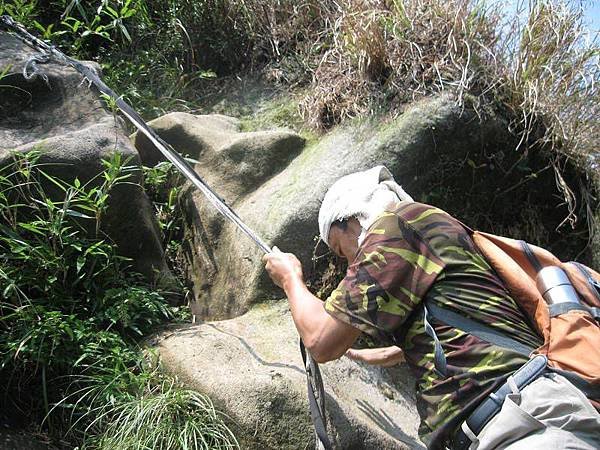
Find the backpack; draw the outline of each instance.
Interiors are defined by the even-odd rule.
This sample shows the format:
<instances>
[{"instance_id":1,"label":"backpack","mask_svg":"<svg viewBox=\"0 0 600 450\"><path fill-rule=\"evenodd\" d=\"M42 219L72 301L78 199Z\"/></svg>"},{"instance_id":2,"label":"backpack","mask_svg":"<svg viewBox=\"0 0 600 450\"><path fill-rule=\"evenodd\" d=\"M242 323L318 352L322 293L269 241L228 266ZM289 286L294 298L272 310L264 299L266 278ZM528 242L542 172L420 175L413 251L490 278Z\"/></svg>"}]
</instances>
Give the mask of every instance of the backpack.
<instances>
[{"instance_id":1,"label":"backpack","mask_svg":"<svg viewBox=\"0 0 600 450\"><path fill-rule=\"evenodd\" d=\"M543 339L543 344L535 349L529 348L494 329L443 308L431 302L426 302L425 307L426 330L431 327L428 323L428 317L433 317L449 325L462 330L493 344L514 350L525 355L538 354L546 356L549 369L563 375L587 395L596 408L600 409L600 274L585 265L575 262L562 262L549 251L522 241L471 230L463 225L480 251L503 282L509 293L529 319L531 324ZM540 271L550 265L564 270L580 301L564 302L548 305L535 283ZM435 360L438 371L444 374L445 360L441 347L436 341Z\"/></svg>"}]
</instances>

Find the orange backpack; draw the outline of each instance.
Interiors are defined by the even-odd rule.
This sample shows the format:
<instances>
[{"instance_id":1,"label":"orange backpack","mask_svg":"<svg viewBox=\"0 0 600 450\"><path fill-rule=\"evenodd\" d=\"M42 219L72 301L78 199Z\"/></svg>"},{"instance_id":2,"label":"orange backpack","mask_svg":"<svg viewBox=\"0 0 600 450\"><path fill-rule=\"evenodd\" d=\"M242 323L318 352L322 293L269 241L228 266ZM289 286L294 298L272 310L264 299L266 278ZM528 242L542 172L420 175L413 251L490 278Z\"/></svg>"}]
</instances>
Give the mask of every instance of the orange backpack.
<instances>
[{"instance_id":1,"label":"orange backpack","mask_svg":"<svg viewBox=\"0 0 600 450\"><path fill-rule=\"evenodd\" d=\"M551 367L575 373L589 383L600 386L600 327L597 321L600 310L600 274L586 266L576 262L562 262L554 255L545 249L517 240L474 231L471 235L474 242L504 283L515 300L529 317L539 333L544 339L544 344L534 353L546 355ZM564 270L579 297L581 303L565 303L549 306L536 286L536 278L541 269L549 266L555 266Z\"/></svg>"},{"instance_id":2,"label":"orange backpack","mask_svg":"<svg viewBox=\"0 0 600 450\"><path fill-rule=\"evenodd\" d=\"M528 348L479 323L431 303L425 305L426 330L435 340L435 368L444 375L445 369L445 358L434 332L428 329L428 317L433 317L449 325L474 335L493 344L512 349L525 355L534 354L546 355L550 369L563 375L584 392L598 410L600 409L600 274L586 266L576 262L562 262L549 251L522 241L471 230L463 225L470 234L475 244L504 283L510 294L530 320L532 325L543 339L543 344L537 349ZM565 272L579 300L548 305L536 283L539 271L550 266L558 267Z\"/></svg>"}]
</instances>

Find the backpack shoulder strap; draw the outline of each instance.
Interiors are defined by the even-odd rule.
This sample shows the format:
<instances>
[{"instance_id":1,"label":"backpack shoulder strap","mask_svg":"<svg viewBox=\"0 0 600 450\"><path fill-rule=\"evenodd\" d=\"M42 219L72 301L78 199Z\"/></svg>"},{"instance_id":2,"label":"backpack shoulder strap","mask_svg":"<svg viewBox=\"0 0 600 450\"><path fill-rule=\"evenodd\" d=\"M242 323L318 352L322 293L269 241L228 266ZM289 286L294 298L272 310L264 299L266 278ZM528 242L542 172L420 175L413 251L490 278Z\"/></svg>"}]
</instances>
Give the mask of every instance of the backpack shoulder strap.
<instances>
[{"instance_id":1,"label":"backpack shoulder strap","mask_svg":"<svg viewBox=\"0 0 600 450\"><path fill-rule=\"evenodd\" d=\"M491 327L439 306L433 300L427 300L425 305L430 317L434 318L448 325L475 336L484 341L516 352L525 356L529 356L536 348L524 344L509 337L504 333Z\"/></svg>"},{"instance_id":2,"label":"backpack shoulder strap","mask_svg":"<svg viewBox=\"0 0 600 450\"><path fill-rule=\"evenodd\" d=\"M527 242L523 240L518 240L520 245L529 262L534 269L537 274L542 270L543 266L535 254L531 246Z\"/></svg>"},{"instance_id":3,"label":"backpack shoulder strap","mask_svg":"<svg viewBox=\"0 0 600 450\"><path fill-rule=\"evenodd\" d=\"M514 351L525 356L530 357L532 353L535 349L506 336L502 332L468 318L435 304L434 301L427 300L424 306L428 313L429 318L434 318L448 325L466 332L494 345ZM600 385L590 383L576 373L568 370L563 370L552 367L547 367L552 371L561 375L566 378L579 389L590 399L596 399L600 398ZM438 371L438 361L443 360L444 377L446 376L445 369L445 358L440 346L436 345L434 362ZM441 351L441 356L437 354Z\"/></svg>"}]
</instances>

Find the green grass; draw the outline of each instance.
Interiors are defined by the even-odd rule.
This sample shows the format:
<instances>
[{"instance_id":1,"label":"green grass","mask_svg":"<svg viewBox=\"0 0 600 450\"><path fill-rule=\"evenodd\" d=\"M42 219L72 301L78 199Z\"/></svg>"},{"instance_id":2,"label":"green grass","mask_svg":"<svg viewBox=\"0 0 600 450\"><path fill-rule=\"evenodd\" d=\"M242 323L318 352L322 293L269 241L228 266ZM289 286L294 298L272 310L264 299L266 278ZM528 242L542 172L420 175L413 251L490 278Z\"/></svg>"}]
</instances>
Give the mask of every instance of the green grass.
<instances>
[{"instance_id":1,"label":"green grass","mask_svg":"<svg viewBox=\"0 0 600 450\"><path fill-rule=\"evenodd\" d=\"M110 418L102 435L84 448L93 449L114 449L133 450L142 448L163 450L180 449L184 450L215 449L226 449L237 448L236 439L223 422L222 417L218 415L209 399L205 396L195 391L178 387L174 380L167 379L148 388L143 395L99 411L94 411L94 414L100 413L100 417L109 416Z\"/></svg>"},{"instance_id":2,"label":"green grass","mask_svg":"<svg viewBox=\"0 0 600 450\"><path fill-rule=\"evenodd\" d=\"M83 443L81 448L89 450L122 449L126 450L143 449L172 450L207 449L226 449L239 448L234 436L224 423L225 417L217 412L209 398L202 394L182 387L178 381L162 371L154 355L149 353L140 362L137 373L109 368L102 369L92 365L82 373L74 377L69 394L53 409L69 408L78 413L76 418L72 413L70 434L78 434Z\"/></svg>"},{"instance_id":3,"label":"green grass","mask_svg":"<svg viewBox=\"0 0 600 450\"><path fill-rule=\"evenodd\" d=\"M242 131L254 131L278 127L300 128L303 124L302 118L299 113L298 102L293 99L286 96L281 96L265 102L260 106L259 110L250 116L246 116L242 122Z\"/></svg>"}]
</instances>

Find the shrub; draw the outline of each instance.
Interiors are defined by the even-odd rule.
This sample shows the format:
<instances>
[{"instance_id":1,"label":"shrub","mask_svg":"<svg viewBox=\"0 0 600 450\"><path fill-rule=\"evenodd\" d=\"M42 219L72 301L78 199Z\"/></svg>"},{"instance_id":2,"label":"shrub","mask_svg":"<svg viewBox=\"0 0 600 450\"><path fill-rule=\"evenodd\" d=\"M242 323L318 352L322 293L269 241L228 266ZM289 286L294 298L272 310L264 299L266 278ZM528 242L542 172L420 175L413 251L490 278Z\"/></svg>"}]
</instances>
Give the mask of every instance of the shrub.
<instances>
[{"instance_id":1,"label":"shrub","mask_svg":"<svg viewBox=\"0 0 600 450\"><path fill-rule=\"evenodd\" d=\"M550 160L555 172L558 186L571 213L564 221L574 223L577 219L575 212L577 199L572 187L568 186L562 176L562 168L567 162L576 164L589 176L598 180L596 157L598 147L600 104L600 49L596 36L583 26L583 10L568 2L537 1L530 4L529 11L523 24L516 22L507 34L503 51L496 52L505 58L503 63L495 66L498 97L514 118L512 126L522 136L518 149L526 156L529 149L544 148L549 150ZM583 191L579 202L588 206L590 191L585 180L580 187Z\"/></svg>"},{"instance_id":2,"label":"shrub","mask_svg":"<svg viewBox=\"0 0 600 450\"><path fill-rule=\"evenodd\" d=\"M496 39L495 32L498 17L493 10L473 6L473 1L447 2L435 0L384 1L362 1L350 0L344 2L341 16L332 32L336 36L335 43L316 70L317 95L308 102L306 110L312 120L318 120L326 126L337 123L346 117L369 111L383 101L393 109L422 96L450 89L456 90L459 94L479 88L482 81L482 68L494 57L488 51ZM335 89L325 96L321 93L326 85L341 86L338 94ZM330 122L323 122L323 108L327 109ZM333 99L342 100L338 109Z\"/></svg>"},{"instance_id":3,"label":"shrub","mask_svg":"<svg viewBox=\"0 0 600 450\"><path fill-rule=\"evenodd\" d=\"M163 161L152 167L143 167L144 177L144 189L149 196L154 206L154 214L158 224L161 235L167 261L172 271L182 279L184 270L180 252L183 235L183 216L179 199L184 180L183 176L169 161Z\"/></svg>"},{"instance_id":4,"label":"shrub","mask_svg":"<svg viewBox=\"0 0 600 450\"><path fill-rule=\"evenodd\" d=\"M226 449L237 448L236 439L225 425L208 398L197 392L179 387L175 380L156 370L148 372L147 377L138 377L132 382L128 380L120 380L122 373L115 375L107 373L90 377L83 394L94 399L88 412L81 418L88 420L87 430L100 429L104 431L86 440L85 449L114 449L133 450L142 448L171 450L176 449ZM118 388L120 384L129 387L130 393ZM135 391L131 392L131 385L135 386ZM113 401L105 401L107 397Z\"/></svg>"},{"instance_id":5,"label":"shrub","mask_svg":"<svg viewBox=\"0 0 600 450\"><path fill-rule=\"evenodd\" d=\"M107 448L103 442L115 438L114 427L124 427L122 412L130 408L128 419L153 428L137 431L151 433L156 442L164 442L155 448L192 448L191 438L181 438L178 445L171 445L169 439L179 433L193 434L214 448L235 446L235 441L207 398L182 389L176 382L148 365L136 342L159 325L175 317L177 310L130 269L128 259L118 256L116 247L101 232L99 224L105 212L112 188L129 178L126 162L116 153L105 165L105 170L90 183L82 184L76 178L71 185L53 177L39 161L39 152L15 154L13 162L0 169L0 326L0 377L4 388L3 406L20 413L25 421L40 422L43 418L47 430L54 436L69 435L74 442L82 442L90 448ZM171 428L158 427L133 413L146 402L154 406L164 403L165 414L170 411Z\"/></svg>"}]
</instances>

